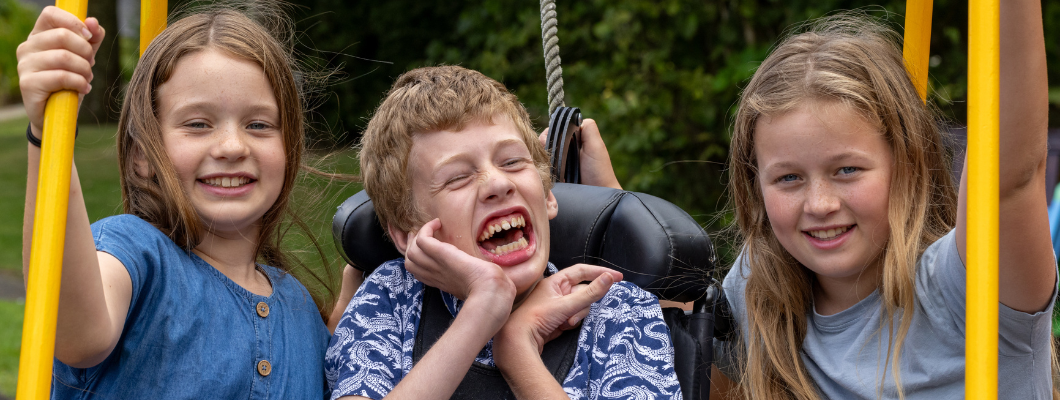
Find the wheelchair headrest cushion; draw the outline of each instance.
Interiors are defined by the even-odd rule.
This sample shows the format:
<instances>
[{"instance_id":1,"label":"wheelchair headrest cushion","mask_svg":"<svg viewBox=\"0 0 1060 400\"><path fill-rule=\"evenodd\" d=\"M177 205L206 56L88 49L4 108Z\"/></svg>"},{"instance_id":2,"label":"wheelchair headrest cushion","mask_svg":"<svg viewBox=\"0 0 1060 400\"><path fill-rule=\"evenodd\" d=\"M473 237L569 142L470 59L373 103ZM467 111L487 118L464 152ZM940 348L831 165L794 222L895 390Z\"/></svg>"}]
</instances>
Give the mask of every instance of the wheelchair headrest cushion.
<instances>
[{"instance_id":1,"label":"wheelchair headrest cushion","mask_svg":"<svg viewBox=\"0 0 1060 400\"><path fill-rule=\"evenodd\" d=\"M693 218L672 203L647 194L584 185L557 183L552 190L559 203L559 215L550 221L551 243L550 261L561 269L577 263L584 263L605 266L622 272L625 279L653 293L661 299L684 302L700 299L705 293L714 264L714 250L706 233ZM383 262L402 257L388 238L379 223L370 199L362 190L340 205L333 221L333 234L340 252L348 263L365 272L370 272Z\"/></svg>"}]
</instances>

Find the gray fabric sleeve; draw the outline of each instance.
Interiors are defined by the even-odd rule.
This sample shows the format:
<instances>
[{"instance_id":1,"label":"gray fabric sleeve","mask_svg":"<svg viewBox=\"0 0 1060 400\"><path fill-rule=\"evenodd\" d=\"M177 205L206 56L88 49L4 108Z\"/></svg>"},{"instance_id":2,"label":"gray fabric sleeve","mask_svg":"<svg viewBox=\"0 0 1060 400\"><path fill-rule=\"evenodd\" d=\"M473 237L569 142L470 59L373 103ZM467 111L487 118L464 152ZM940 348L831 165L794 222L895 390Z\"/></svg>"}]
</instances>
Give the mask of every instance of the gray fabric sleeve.
<instances>
[{"instance_id":1,"label":"gray fabric sleeve","mask_svg":"<svg viewBox=\"0 0 1060 400\"><path fill-rule=\"evenodd\" d=\"M742 327L747 324L745 290L749 270L741 253L727 274L722 284L733 318L733 337L726 341L715 339L714 346L715 362L721 372L732 381L739 381L742 361L740 358L743 352L738 346L746 344L747 336Z\"/></svg>"},{"instance_id":2,"label":"gray fabric sleeve","mask_svg":"<svg viewBox=\"0 0 1060 400\"><path fill-rule=\"evenodd\" d=\"M967 307L967 269L957 250L955 231L951 231L931 245L923 254L918 262L916 276L916 296L919 303L918 311L925 313L934 326L947 326L965 336L965 315ZM999 354L1004 355L1016 356L1029 354L1035 348L1040 348L1036 342L1037 338L1046 337L1042 332L1050 329L1052 308L1057 296L1057 285L1055 281L1049 308L1035 313L1027 313L1015 310L999 302Z\"/></svg>"}]
</instances>

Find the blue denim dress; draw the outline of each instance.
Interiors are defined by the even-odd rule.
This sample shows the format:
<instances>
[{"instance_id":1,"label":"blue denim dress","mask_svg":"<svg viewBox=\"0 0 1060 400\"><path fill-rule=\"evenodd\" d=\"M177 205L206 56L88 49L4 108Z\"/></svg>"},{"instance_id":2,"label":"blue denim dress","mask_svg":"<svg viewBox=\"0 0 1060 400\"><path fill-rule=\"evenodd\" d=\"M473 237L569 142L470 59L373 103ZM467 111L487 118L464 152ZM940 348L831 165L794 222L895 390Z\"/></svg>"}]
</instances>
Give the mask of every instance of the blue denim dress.
<instances>
[{"instance_id":1,"label":"blue denim dress","mask_svg":"<svg viewBox=\"0 0 1060 400\"><path fill-rule=\"evenodd\" d=\"M273 286L273 294L267 297L254 294L233 282L200 258L182 249L155 227L134 215L122 215L105 218L93 224L92 229L97 249L115 256L128 270L132 283L131 303L122 335L112 353L97 366L81 369L68 366L55 359L52 399L126 399L147 397L170 399L322 399L328 394L323 371L323 359L329 335L316 306L305 287L294 278L275 268L262 266Z\"/></svg>"}]
</instances>

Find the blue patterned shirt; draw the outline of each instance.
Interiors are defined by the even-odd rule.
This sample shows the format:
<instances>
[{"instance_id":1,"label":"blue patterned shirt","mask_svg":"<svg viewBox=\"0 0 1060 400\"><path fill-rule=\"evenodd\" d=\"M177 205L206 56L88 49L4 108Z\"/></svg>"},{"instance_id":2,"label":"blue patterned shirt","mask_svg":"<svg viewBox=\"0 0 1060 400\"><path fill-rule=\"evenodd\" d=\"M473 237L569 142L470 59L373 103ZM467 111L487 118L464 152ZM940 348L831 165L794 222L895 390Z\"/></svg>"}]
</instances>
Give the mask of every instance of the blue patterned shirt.
<instances>
[{"instance_id":1,"label":"blue patterned shirt","mask_svg":"<svg viewBox=\"0 0 1060 400\"><path fill-rule=\"evenodd\" d=\"M602 299L592 305L588 316L583 320L574 362L562 386L570 399L681 399L681 392L673 366L673 347L656 297L629 282L616 282ZM380 399L386 396L412 368L414 344L421 313L424 286L405 269L403 258L382 264L365 280L346 309L337 327L325 356L325 374L332 391L332 399L352 395ZM443 302L454 316L459 312L463 302L452 295L442 291ZM477 363L494 366L490 340L475 359ZM555 267L549 263L547 274L555 273Z\"/></svg>"}]
</instances>

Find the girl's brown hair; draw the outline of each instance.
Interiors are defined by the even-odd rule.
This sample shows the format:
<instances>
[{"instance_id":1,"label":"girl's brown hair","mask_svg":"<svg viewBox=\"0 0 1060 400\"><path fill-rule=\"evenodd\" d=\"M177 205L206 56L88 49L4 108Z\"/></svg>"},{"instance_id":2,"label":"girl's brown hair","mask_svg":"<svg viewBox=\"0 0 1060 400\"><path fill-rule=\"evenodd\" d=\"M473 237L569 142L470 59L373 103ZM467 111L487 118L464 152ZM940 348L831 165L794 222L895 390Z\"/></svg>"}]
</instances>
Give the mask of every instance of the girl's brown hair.
<instances>
[{"instance_id":1,"label":"girl's brown hair","mask_svg":"<svg viewBox=\"0 0 1060 400\"><path fill-rule=\"evenodd\" d=\"M302 88L295 77L300 75L293 57L293 40L284 34L290 31L290 23L277 8L266 4L259 4L254 7L242 9L223 7L204 8L174 22L154 39L143 54L127 88L118 129L117 145L124 212L135 215L154 225L180 246L190 251L201 242L206 229L180 183L164 146L157 108L157 91L172 75L178 63L184 56L208 49L219 50L233 57L254 62L262 68L276 98L284 144L286 165L281 192L275 202L262 218L259 235L256 239L258 261L290 272L293 263L281 250L281 242L290 222L305 229L305 225L289 208L291 193L302 166L305 143L304 108L306 104ZM137 173L137 159L145 161L150 171L146 177ZM312 271L305 270L324 289L332 287ZM319 294L314 294L323 316L329 308ZM264 23L267 27L248 17L248 13Z\"/></svg>"},{"instance_id":2,"label":"girl's brown hair","mask_svg":"<svg viewBox=\"0 0 1060 400\"><path fill-rule=\"evenodd\" d=\"M877 22L858 14L842 14L815 21L806 31L784 39L762 63L741 95L731 145L730 186L737 227L742 240L742 256L751 270L746 287L748 345L740 384L745 393L756 399L817 399L818 393L800 357L812 303L813 274L793 258L775 238L765 207L759 181L755 148L755 127L760 117L781 115L808 101L840 102L880 129L894 156L888 203L889 239L878 261L882 263L881 294L885 325L880 332L893 332L894 316L900 316L896 336L889 337L887 358L880 365L890 366L900 397L904 397L897 362L915 310L914 277L916 262L925 249L955 226L956 194L949 166L949 158L934 112L921 101L906 69L898 43L899 36Z\"/></svg>"}]
</instances>

